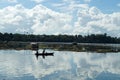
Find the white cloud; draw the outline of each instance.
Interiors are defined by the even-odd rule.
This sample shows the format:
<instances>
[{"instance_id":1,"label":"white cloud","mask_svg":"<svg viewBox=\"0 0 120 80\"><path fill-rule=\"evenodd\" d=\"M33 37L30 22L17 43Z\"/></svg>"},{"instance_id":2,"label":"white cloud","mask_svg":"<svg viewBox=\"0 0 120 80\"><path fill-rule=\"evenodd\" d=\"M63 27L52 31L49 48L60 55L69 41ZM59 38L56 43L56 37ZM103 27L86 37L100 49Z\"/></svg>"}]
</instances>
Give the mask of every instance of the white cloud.
<instances>
[{"instance_id":1,"label":"white cloud","mask_svg":"<svg viewBox=\"0 0 120 80\"><path fill-rule=\"evenodd\" d=\"M73 0L67 1L69 0L62 0L65 2L58 4L54 4L53 6L57 7L60 11L71 15L73 16L73 28L71 32L73 33L71 34L85 34L85 35L89 33L87 32L92 33L108 33L109 35L116 36L120 36L119 30L120 32L120 28L119 25L120 27L119 21L120 23L120 12L116 12L109 14L105 14L101 12L102 11L97 8L93 6L94 7L91 7L87 4L80 4L80 2L75 1L77 0ZM90 2L92 0L83 0L86 2Z\"/></svg>"},{"instance_id":2,"label":"white cloud","mask_svg":"<svg viewBox=\"0 0 120 80\"><path fill-rule=\"evenodd\" d=\"M58 12L48 8L42 5L37 5L34 7L30 9L28 9L23 6L19 4L18 4L15 6L9 6L2 9L0 9L0 31L3 32L23 32L27 31L31 33L32 32L35 34L88 34L88 32L91 33L108 33L109 35L116 36L120 36L120 32L119 34L120 28L120 12L116 12L109 14L105 14L101 12L102 11L95 7L90 7L89 5L85 4L77 4L73 2L74 3L71 3L67 6L65 6L67 4L54 5L59 7L61 6L61 10L65 10L64 11ZM62 5L63 5L64 5L63 8Z\"/></svg>"},{"instance_id":3,"label":"white cloud","mask_svg":"<svg viewBox=\"0 0 120 80\"><path fill-rule=\"evenodd\" d=\"M14 7L10 6L2 9L0 11L0 18L1 16L0 22L0 26L3 28L0 28L0 31L3 32L15 32L22 31L24 29L28 31L29 30L36 34L53 34L66 33L66 31L69 31L64 29L65 26L70 24L71 20L72 17L69 15L53 11L52 10L45 7L46 6L38 5L31 9L27 9L23 7L23 6L19 4ZM70 28L69 27L71 26L68 26L69 30Z\"/></svg>"},{"instance_id":4,"label":"white cloud","mask_svg":"<svg viewBox=\"0 0 120 80\"><path fill-rule=\"evenodd\" d=\"M28 10L26 9L21 5L17 5L14 7L9 6L0 10L0 14L1 20L0 18L1 23L0 21L0 26L3 26L4 28L0 30L2 32L17 32L15 31L19 28L24 29L22 28L27 28L25 29L29 28L28 25L29 27L31 23L29 24L27 23L31 20L28 20L31 18L28 18L27 13Z\"/></svg>"},{"instance_id":5,"label":"white cloud","mask_svg":"<svg viewBox=\"0 0 120 80\"><path fill-rule=\"evenodd\" d=\"M43 5L38 5L40 6L37 6L30 11L32 13L34 14L32 15L37 14L36 18L34 19L34 23L32 27L32 28L34 32L35 33L40 34L38 33L45 34L47 34L45 33L49 34L64 33L65 31L66 30L62 30L62 26L63 27L68 24L69 24L71 20L71 16L69 15L68 15L61 13L55 12L47 8L42 6ZM35 17L34 15L33 17Z\"/></svg>"},{"instance_id":6,"label":"white cloud","mask_svg":"<svg viewBox=\"0 0 120 80\"><path fill-rule=\"evenodd\" d=\"M75 28L73 32L74 34L75 32L79 34L80 33L87 34L88 32L93 33L107 33L114 36L120 36L119 32L120 30L120 26L119 28L120 24L119 22L120 20L120 13L118 12L110 14L105 14L100 11L100 10L95 7L89 7L86 9L84 9L78 10L77 16L78 14L77 18L78 17L77 21L75 23Z\"/></svg>"}]
</instances>

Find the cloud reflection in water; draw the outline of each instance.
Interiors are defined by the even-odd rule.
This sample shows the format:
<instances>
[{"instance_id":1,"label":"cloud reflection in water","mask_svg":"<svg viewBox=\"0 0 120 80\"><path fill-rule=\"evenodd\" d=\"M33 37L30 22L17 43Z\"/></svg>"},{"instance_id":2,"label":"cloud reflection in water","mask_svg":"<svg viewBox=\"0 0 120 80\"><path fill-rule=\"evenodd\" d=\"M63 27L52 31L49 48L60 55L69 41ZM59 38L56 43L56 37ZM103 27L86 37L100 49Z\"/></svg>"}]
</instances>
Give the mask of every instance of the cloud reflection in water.
<instances>
[{"instance_id":1,"label":"cloud reflection in water","mask_svg":"<svg viewBox=\"0 0 120 80\"><path fill-rule=\"evenodd\" d=\"M14 80L17 78L19 78L19 80L23 80L27 79L34 80L36 79L47 80L85 80L95 79L96 80L100 80L99 78L100 76L106 79L109 77L109 78L113 78L114 76L114 80L120 79L120 63L119 65L120 59L120 55L119 53L115 54L114 53L104 54L99 54L82 52L78 52L60 51L54 51L54 58L53 56L49 56L45 58L47 59L42 59L42 57L38 57L40 58L37 60L33 52L28 50L29 51L19 50L21 51L11 50L0 50L0 76L2 76L6 78ZM112 77L111 75L112 73ZM104 74L106 75L103 75Z\"/></svg>"}]
</instances>

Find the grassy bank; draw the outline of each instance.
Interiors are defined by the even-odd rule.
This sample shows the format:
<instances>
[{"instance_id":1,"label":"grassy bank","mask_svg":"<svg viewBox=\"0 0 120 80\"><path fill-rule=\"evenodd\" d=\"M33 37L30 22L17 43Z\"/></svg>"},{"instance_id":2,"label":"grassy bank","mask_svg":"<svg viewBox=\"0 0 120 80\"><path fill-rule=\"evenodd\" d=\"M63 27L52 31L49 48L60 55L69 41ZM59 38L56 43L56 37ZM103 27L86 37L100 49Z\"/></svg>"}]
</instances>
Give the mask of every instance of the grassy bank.
<instances>
[{"instance_id":1,"label":"grassy bank","mask_svg":"<svg viewBox=\"0 0 120 80\"><path fill-rule=\"evenodd\" d=\"M101 53L110 52L120 52L120 48L117 48L109 46L100 46L96 45L98 46L92 45L78 45L68 44L70 45L64 44L65 45L61 44L63 45L57 44L42 44L38 46L41 48L45 48L58 50L61 51L65 50L63 51L71 51L84 52L88 51L91 52L97 52Z\"/></svg>"},{"instance_id":2,"label":"grassy bank","mask_svg":"<svg viewBox=\"0 0 120 80\"><path fill-rule=\"evenodd\" d=\"M39 48L42 49L44 48L57 50L62 51L72 51L83 52L87 51L92 52L98 52L102 53L109 52L120 52L120 48L117 48L109 46L94 45L90 45L78 44L51 44L39 43ZM0 42L0 49L15 49L19 50L24 49L31 49L31 45L30 42L17 42L13 41L15 42L11 41L9 42Z\"/></svg>"}]
</instances>

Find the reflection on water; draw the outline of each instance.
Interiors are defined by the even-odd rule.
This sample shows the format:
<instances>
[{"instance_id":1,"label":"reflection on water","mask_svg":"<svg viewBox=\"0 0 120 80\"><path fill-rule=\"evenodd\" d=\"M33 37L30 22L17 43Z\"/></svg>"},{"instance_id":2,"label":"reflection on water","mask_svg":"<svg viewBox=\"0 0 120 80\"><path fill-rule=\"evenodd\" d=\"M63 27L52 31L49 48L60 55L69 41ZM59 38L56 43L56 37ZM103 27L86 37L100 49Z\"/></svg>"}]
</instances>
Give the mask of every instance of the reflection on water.
<instances>
[{"instance_id":1,"label":"reflection on water","mask_svg":"<svg viewBox=\"0 0 120 80\"><path fill-rule=\"evenodd\" d=\"M104 54L80 52L76 52L60 51L51 51L55 53L54 56L49 56L44 59L41 57L37 60L35 56L33 51L28 50L24 51L24 50L19 51L13 50L0 50L0 80L39 80L120 80L120 53L110 53ZM42 51L41 49L40 51ZM49 49L48 51L50 51Z\"/></svg>"}]
</instances>

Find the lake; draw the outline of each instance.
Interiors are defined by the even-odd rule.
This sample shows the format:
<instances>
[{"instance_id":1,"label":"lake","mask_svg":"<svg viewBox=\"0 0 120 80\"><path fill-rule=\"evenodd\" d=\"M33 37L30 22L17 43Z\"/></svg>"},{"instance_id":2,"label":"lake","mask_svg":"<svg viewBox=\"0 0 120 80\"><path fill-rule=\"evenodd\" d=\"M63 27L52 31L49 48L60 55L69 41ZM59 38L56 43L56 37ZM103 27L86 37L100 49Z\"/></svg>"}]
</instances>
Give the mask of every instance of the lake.
<instances>
[{"instance_id":1,"label":"lake","mask_svg":"<svg viewBox=\"0 0 120 80\"><path fill-rule=\"evenodd\" d=\"M48 56L43 59L41 55L40 57L39 55L38 60L35 55L34 56L35 52L30 50L0 50L0 80L120 80L120 52L118 53L101 53L83 52L79 52L65 51L61 51L47 50L47 52L54 52L54 56ZM42 52L41 48L38 52Z\"/></svg>"}]
</instances>

